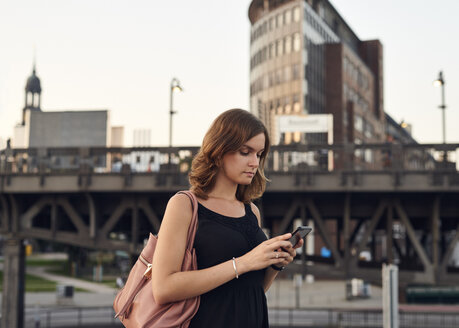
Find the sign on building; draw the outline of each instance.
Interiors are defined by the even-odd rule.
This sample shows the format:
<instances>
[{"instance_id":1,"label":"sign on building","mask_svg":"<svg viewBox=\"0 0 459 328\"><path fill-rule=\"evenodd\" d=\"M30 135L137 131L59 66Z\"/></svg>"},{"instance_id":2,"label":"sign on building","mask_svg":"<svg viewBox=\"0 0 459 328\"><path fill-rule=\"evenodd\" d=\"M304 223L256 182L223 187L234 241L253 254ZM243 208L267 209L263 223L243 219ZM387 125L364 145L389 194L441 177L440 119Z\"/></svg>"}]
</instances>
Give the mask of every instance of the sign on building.
<instances>
[{"instance_id":1,"label":"sign on building","mask_svg":"<svg viewBox=\"0 0 459 328\"><path fill-rule=\"evenodd\" d=\"M329 145L333 144L333 114L312 114L310 115L278 115L277 118L278 131L277 136L277 144L279 144L280 138L282 133L327 133L327 142ZM328 162L328 170L333 170L333 151L329 150L325 155ZM298 154L302 156L307 154ZM306 160L305 162L309 163L310 161ZM291 155L294 157L295 153Z\"/></svg>"},{"instance_id":2,"label":"sign on building","mask_svg":"<svg viewBox=\"0 0 459 328\"><path fill-rule=\"evenodd\" d=\"M331 137L331 143L333 138L333 116L330 114L313 114L311 115L282 115L278 116L279 128L280 133L292 132L311 133L328 133ZM330 138L328 138L329 144L330 142Z\"/></svg>"}]
</instances>

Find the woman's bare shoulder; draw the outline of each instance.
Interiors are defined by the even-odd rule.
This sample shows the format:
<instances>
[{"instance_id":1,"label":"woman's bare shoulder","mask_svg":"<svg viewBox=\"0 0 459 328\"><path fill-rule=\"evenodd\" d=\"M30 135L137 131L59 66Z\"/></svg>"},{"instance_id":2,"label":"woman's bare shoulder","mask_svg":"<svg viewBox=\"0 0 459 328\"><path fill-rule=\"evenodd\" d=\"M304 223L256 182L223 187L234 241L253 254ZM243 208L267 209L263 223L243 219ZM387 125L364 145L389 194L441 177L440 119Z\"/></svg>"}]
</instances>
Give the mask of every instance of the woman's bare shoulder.
<instances>
[{"instance_id":1,"label":"woman's bare shoulder","mask_svg":"<svg viewBox=\"0 0 459 328\"><path fill-rule=\"evenodd\" d=\"M190 222L192 213L192 204L190 198L185 194L178 193L171 197L167 205L165 219L180 220L181 223L186 222Z\"/></svg>"},{"instance_id":2,"label":"woman's bare shoulder","mask_svg":"<svg viewBox=\"0 0 459 328\"><path fill-rule=\"evenodd\" d=\"M188 207L190 210L192 206L192 204L190 199L186 194L182 193L176 193L175 195L170 198L169 203L170 204L178 205Z\"/></svg>"}]
</instances>

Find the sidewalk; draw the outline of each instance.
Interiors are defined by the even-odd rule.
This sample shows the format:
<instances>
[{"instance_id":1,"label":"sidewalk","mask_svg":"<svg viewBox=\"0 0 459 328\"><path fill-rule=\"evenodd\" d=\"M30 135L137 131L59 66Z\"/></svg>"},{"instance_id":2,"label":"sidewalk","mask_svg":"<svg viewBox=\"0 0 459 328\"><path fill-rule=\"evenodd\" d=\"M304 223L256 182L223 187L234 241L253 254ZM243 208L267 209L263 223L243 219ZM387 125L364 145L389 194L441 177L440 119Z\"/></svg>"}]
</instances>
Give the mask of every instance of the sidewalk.
<instances>
[{"instance_id":1,"label":"sidewalk","mask_svg":"<svg viewBox=\"0 0 459 328\"><path fill-rule=\"evenodd\" d=\"M25 300L26 307L49 307L70 306L83 307L112 306L117 290L100 284L41 272L36 268L33 270L27 270L27 272L66 285L83 288L90 292L74 292L73 299L69 300L63 305L57 301L57 292L26 293ZM372 298L349 301L345 300L345 281L317 281L311 284L304 283L299 290L299 307L306 308L332 308L355 309L382 309L382 302L381 289L377 287L372 286ZM276 280L266 295L269 307L287 307L294 308L297 306L296 301L296 290L291 280Z\"/></svg>"},{"instance_id":2,"label":"sidewalk","mask_svg":"<svg viewBox=\"0 0 459 328\"><path fill-rule=\"evenodd\" d=\"M371 297L367 299L357 299L349 301L345 299L345 281L333 280L317 280L312 283L303 282L299 288L298 305L297 302L297 290L292 280L275 280L273 284L266 295L269 307L283 307L318 308L373 309L382 309L382 291L380 287L375 286L371 286Z\"/></svg>"}]
</instances>

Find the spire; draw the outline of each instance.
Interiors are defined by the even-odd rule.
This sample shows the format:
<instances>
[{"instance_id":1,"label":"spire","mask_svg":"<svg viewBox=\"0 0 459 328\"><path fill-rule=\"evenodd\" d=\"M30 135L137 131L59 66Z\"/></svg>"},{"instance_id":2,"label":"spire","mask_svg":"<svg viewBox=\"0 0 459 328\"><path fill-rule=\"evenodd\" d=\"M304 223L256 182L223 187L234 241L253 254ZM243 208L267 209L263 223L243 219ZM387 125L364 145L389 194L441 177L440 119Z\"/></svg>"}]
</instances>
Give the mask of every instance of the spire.
<instances>
[{"instance_id":1,"label":"spire","mask_svg":"<svg viewBox=\"0 0 459 328\"><path fill-rule=\"evenodd\" d=\"M33 70L31 75L27 80L25 88L25 105L23 109L22 118L22 125L26 124L25 123L26 113L27 110L37 111L41 111L41 84L40 80L36 74L36 62L35 55L34 53Z\"/></svg>"},{"instance_id":2,"label":"spire","mask_svg":"<svg viewBox=\"0 0 459 328\"><path fill-rule=\"evenodd\" d=\"M40 94L41 92L41 85L40 80L36 74L36 66L35 59L33 65L33 70L31 75L27 80L26 86L25 88L26 92L36 93Z\"/></svg>"},{"instance_id":3,"label":"spire","mask_svg":"<svg viewBox=\"0 0 459 328\"><path fill-rule=\"evenodd\" d=\"M36 73L36 46L34 45L33 63L33 75L37 74Z\"/></svg>"}]
</instances>

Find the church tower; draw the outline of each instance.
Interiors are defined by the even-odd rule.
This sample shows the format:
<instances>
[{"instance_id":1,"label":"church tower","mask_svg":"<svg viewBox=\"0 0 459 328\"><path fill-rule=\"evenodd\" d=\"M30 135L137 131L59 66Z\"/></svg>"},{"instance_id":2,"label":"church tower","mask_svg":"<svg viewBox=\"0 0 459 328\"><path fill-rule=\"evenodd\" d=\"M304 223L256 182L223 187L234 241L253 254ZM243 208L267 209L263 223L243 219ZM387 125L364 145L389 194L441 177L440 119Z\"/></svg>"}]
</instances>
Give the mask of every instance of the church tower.
<instances>
[{"instance_id":1,"label":"church tower","mask_svg":"<svg viewBox=\"0 0 459 328\"><path fill-rule=\"evenodd\" d=\"M36 68L34 63L32 75L28 79L25 88L25 105L23 109L22 121L22 125L26 124L25 123L25 114L27 110L36 111L41 111L41 90L42 92L40 80L36 74Z\"/></svg>"}]
</instances>

